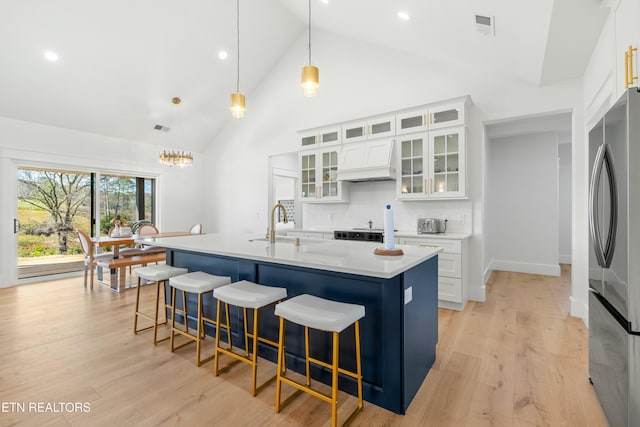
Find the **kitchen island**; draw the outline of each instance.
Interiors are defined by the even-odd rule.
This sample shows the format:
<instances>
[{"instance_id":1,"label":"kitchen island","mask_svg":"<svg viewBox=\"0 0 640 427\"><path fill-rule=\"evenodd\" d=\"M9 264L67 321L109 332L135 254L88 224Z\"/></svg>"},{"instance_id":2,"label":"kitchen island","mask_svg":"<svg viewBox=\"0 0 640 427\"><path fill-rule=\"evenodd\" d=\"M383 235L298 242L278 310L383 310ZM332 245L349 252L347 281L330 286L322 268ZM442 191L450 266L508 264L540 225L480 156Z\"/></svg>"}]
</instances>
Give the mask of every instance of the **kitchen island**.
<instances>
[{"instance_id":1,"label":"kitchen island","mask_svg":"<svg viewBox=\"0 0 640 427\"><path fill-rule=\"evenodd\" d=\"M137 242L167 247L167 264L218 275L231 276L232 281L248 280L261 284L287 288L288 297L306 293L333 300L364 305L366 314L360 323L363 385L363 399L397 413L405 412L434 362L438 333L438 248L399 246L405 253L401 256L382 256L372 253L380 244L361 242L303 239L296 246L296 239L280 237L273 245L265 239L252 239L248 236L221 234L206 234L197 236L144 239ZM286 334L287 368L304 373L304 342L303 327L287 323ZM346 369L355 370L355 358L353 328L348 328L340 336L340 365ZM312 356L329 361L331 351L330 335L319 331L310 331ZM277 321L272 310L261 310L260 334L277 341ZM234 345L244 345L238 334L241 329L242 311L231 308ZM339 389L356 395L355 379L340 375ZM329 371L322 367L312 366L312 378L326 383L330 381ZM276 350L260 345L259 356L276 362ZM215 318L215 305L212 298L206 298L204 310L207 317ZM195 325L195 313L189 311L189 323ZM209 328L207 334L214 335L214 328ZM188 301L188 306L196 307L195 302ZM176 321L184 321L177 314Z\"/></svg>"}]
</instances>

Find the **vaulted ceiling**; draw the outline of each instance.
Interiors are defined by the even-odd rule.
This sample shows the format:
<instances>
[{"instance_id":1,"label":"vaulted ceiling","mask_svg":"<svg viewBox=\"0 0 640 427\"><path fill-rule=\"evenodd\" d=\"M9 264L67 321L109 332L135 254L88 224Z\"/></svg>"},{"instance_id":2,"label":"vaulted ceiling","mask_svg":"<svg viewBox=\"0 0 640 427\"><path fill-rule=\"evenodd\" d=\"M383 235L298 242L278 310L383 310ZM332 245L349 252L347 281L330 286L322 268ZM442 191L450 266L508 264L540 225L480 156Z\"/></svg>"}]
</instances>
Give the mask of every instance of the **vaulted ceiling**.
<instances>
[{"instance_id":1,"label":"vaulted ceiling","mask_svg":"<svg viewBox=\"0 0 640 427\"><path fill-rule=\"evenodd\" d=\"M0 5L0 116L122 138L160 144L165 141L153 127L156 123L173 127L180 121L189 123L189 134L181 142L187 150L202 151L231 118L228 110L229 96L236 84L236 2L232 0L113 0L106 2L79 0L1 0ZM507 70L517 78L535 85L543 85L581 76L604 24L608 11L600 6L601 0L312 0L312 28L453 64ZM278 61L307 30L307 0L240 0L241 89L248 94L257 87ZM475 14L494 17L496 36L486 36L476 31ZM59 59L52 63L43 57L48 50L57 52ZM177 109L170 101L176 95L186 100ZM398 20L399 10L411 15L408 21ZM226 61L217 57L220 50L229 52Z\"/></svg>"}]
</instances>

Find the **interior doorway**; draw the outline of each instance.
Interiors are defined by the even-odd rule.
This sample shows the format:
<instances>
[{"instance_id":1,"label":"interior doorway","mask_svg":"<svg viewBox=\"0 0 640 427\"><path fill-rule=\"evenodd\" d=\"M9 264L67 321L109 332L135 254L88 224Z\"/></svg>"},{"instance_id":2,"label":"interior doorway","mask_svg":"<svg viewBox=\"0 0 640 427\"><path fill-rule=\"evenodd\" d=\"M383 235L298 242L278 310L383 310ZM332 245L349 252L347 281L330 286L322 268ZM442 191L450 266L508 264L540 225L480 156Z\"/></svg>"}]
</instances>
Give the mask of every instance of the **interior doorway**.
<instances>
[{"instance_id":1,"label":"interior doorway","mask_svg":"<svg viewBox=\"0 0 640 427\"><path fill-rule=\"evenodd\" d=\"M486 236L485 243L485 280L492 270L499 270L560 276L560 263L570 263L572 218L571 211L571 128L572 120L571 111L522 118L518 118L487 124L485 128L486 144L484 210Z\"/></svg>"},{"instance_id":2,"label":"interior doorway","mask_svg":"<svg viewBox=\"0 0 640 427\"><path fill-rule=\"evenodd\" d=\"M298 170L298 153L295 152L276 155L269 157L268 194L268 206L267 211L269 215L275 203L282 203L287 213L287 218L290 223L288 227L295 227L300 228L302 215L301 208L297 202L297 191L299 175ZM284 219L280 210L277 211L276 222L280 222Z\"/></svg>"}]
</instances>

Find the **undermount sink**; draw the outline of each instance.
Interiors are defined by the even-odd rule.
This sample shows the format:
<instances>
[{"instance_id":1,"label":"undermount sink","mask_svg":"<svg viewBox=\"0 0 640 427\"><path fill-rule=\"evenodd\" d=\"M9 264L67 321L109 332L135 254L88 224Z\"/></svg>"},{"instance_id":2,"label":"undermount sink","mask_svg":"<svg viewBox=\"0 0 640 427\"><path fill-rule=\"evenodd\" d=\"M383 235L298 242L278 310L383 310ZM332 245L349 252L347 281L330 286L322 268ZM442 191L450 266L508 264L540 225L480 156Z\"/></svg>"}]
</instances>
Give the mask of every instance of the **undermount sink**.
<instances>
[{"instance_id":1,"label":"undermount sink","mask_svg":"<svg viewBox=\"0 0 640 427\"><path fill-rule=\"evenodd\" d=\"M286 236L276 236L276 243L280 243L295 244L297 238L299 239L300 245L315 244L320 243L324 243L324 241L320 239L304 239ZM269 242L269 238L256 238L254 239L250 239L249 242Z\"/></svg>"}]
</instances>

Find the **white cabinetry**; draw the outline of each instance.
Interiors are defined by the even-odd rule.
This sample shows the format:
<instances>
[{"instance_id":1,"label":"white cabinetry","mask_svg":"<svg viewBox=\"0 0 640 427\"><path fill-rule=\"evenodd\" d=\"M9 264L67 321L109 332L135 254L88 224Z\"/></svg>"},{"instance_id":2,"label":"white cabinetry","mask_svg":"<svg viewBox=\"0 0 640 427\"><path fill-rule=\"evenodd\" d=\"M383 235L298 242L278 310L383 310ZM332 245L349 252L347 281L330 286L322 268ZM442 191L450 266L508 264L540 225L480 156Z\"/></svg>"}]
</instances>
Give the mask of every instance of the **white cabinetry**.
<instances>
[{"instance_id":1,"label":"white cabinetry","mask_svg":"<svg viewBox=\"0 0 640 427\"><path fill-rule=\"evenodd\" d=\"M439 198L464 198L466 194L466 143L466 128L462 126L432 131L426 133L409 134L400 136L397 143L398 163L397 198L407 200L419 200Z\"/></svg>"},{"instance_id":2,"label":"white cabinetry","mask_svg":"<svg viewBox=\"0 0 640 427\"><path fill-rule=\"evenodd\" d=\"M342 142L353 142L376 138L391 136L395 135L395 115L388 115L373 118L366 120L348 123L342 126Z\"/></svg>"},{"instance_id":3,"label":"white cabinetry","mask_svg":"<svg viewBox=\"0 0 640 427\"><path fill-rule=\"evenodd\" d=\"M339 144L341 140L341 128L338 126L322 128L299 132L300 143L302 147L306 147L321 144Z\"/></svg>"},{"instance_id":4,"label":"white cabinetry","mask_svg":"<svg viewBox=\"0 0 640 427\"><path fill-rule=\"evenodd\" d=\"M467 239L446 239L434 237L399 237L398 242L402 244L431 247L440 247L444 250L438 254L438 298L440 307L463 310L468 300L468 293L465 281L467 280L465 255L468 253L467 246Z\"/></svg>"},{"instance_id":5,"label":"white cabinetry","mask_svg":"<svg viewBox=\"0 0 640 427\"><path fill-rule=\"evenodd\" d=\"M327 148L306 150L300 151L300 170L301 174L300 185L300 200L308 202L342 202L347 201L347 195L343 188L343 182L337 180L339 145Z\"/></svg>"},{"instance_id":6,"label":"white cabinetry","mask_svg":"<svg viewBox=\"0 0 640 427\"><path fill-rule=\"evenodd\" d=\"M640 18L640 2L637 0L621 0L615 10L615 30L616 40L615 44L616 84L616 88L614 100L621 96L627 87L638 86L638 50L640 39L640 27L638 24L638 18ZM626 58L625 53L630 56Z\"/></svg>"},{"instance_id":7,"label":"white cabinetry","mask_svg":"<svg viewBox=\"0 0 640 427\"><path fill-rule=\"evenodd\" d=\"M396 114L396 134L400 135L410 133L421 132L426 130L437 129L445 127L456 126L465 124L466 109L468 100L466 99L454 101L450 103L428 106L418 109L406 112Z\"/></svg>"}]
</instances>

